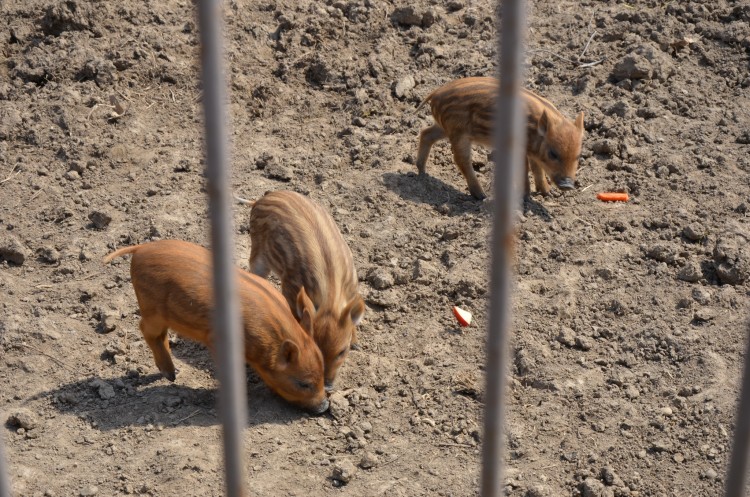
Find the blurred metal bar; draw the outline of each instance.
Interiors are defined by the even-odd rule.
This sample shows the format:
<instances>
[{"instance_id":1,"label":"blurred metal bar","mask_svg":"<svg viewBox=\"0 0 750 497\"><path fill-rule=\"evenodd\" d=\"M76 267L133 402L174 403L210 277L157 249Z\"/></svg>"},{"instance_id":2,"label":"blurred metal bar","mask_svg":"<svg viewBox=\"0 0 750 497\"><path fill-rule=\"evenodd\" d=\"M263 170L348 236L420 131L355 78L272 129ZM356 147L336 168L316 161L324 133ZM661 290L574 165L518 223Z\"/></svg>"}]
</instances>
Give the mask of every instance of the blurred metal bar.
<instances>
[{"instance_id":1,"label":"blurred metal bar","mask_svg":"<svg viewBox=\"0 0 750 497\"><path fill-rule=\"evenodd\" d=\"M226 493L228 497L245 497L242 449L243 431L247 421L247 409L244 367L244 340L241 334L238 297L236 290L229 180L228 143L226 128L227 114L225 107L226 85L223 59L222 0L197 0L201 41L201 56L207 161L209 208L211 220L211 237L213 268L215 309L213 319L216 341L217 367L220 381L219 410L223 428Z\"/></svg>"},{"instance_id":2,"label":"blurred metal bar","mask_svg":"<svg viewBox=\"0 0 750 497\"><path fill-rule=\"evenodd\" d=\"M524 123L524 110L520 92L521 87L526 26L525 0L502 0L500 18L498 23L500 35L500 90L495 112L494 132L495 158L493 228L491 243L492 256L490 274L490 304L487 355L484 430L482 449L483 462L481 480L481 497L499 497L503 495L504 407L508 358L508 337L511 327L512 262L515 242L514 213L519 207L520 193L523 187L521 171L525 171L525 153L526 135Z\"/></svg>"},{"instance_id":3,"label":"blurred metal bar","mask_svg":"<svg viewBox=\"0 0 750 497\"><path fill-rule=\"evenodd\" d=\"M0 434L0 497L11 497L10 488L10 482L8 468L6 461L3 439L2 434Z\"/></svg>"},{"instance_id":4,"label":"blurred metal bar","mask_svg":"<svg viewBox=\"0 0 750 497\"><path fill-rule=\"evenodd\" d=\"M747 481L748 458L750 450L750 322L748 328L744 361L744 370L737 417L735 422L736 426L733 438L733 446L726 483L725 497L745 497L745 488Z\"/></svg>"}]
</instances>

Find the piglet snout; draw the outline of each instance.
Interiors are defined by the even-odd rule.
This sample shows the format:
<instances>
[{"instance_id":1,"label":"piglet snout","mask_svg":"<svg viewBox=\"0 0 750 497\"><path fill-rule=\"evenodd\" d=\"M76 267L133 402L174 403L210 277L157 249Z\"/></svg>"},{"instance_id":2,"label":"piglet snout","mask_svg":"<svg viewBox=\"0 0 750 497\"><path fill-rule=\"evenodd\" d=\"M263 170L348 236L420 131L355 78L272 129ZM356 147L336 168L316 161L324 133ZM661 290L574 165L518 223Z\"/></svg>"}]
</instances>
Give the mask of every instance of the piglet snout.
<instances>
[{"instance_id":1,"label":"piglet snout","mask_svg":"<svg viewBox=\"0 0 750 497\"><path fill-rule=\"evenodd\" d=\"M556 182L558 187L562 190L570 190L574 189L575 185L573 180L568 177L564 177L559 179Z\"/></svg>"},{"instance_id":2,"label":"piglet snout","mask_svg":"<svg viewBox=\"0 0 750 497\"><path fill-rule=\"evenodd\" d=\"M330 405L328 398L325 398L319 405L310 409L313 414L318 415L322 414L328 410L329 408L329 403Z\"/></svg>"}]
</instances>

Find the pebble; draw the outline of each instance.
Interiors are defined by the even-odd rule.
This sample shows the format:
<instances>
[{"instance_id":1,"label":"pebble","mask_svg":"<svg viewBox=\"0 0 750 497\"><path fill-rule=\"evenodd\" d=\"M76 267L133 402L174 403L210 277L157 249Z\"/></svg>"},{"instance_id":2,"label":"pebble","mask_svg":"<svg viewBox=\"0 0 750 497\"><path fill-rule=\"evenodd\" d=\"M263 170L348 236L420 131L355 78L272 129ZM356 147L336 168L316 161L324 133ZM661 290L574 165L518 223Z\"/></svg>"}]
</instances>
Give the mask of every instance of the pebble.
<instances>
[{"instance_id":1,"label":"pebble","mask_svg":"<svg viewBox=\"0 0 750 497\"><path fill-rule=\"evenodd\" d=\"M698 241L705 237L705 233L704 229L700 226L693 224L684 227L682 233L685 238L691 241Z\"/></svg>"},{"instance_id":2,"label":"pebble","mask_svg":"<svg viewBox=\"0 0 750 497\"><path fill-rule=\"evenodd\" d=\"M602 480L607 486L623 487L624 483L620 477L617 474L612 467L607 466L602 468L600 474Z\"/></svg>"},{"instance_id":3,"label":"pebble","mask_svg":"<svg viewBox=\"0 0 750 497\"><path fill-rule=\"evenodd\" d=\"M90 382L90 386L95 389L96 389L100 398L104 400L108 400L115 397L115 392L113 386L107 382L103 380L97 378Z\"/></svg>"},{"instance_id":4,"label":"pebble","mask_svg":"<svg viewBox=\"0 0 750 497\"><path fill-rule=\"evenodd\" d=\"M120 317L121 313L117 311L111 310L102 310L99 314L99 331L103 333L109 333L113 331L117 328L117 321Z\"/></svg>"},{"instance_id":5,"label":"pebble","mask_svg":"<svg viewBox=\"0 0 750 497\"><path fill-rule=\"evenodd\" d=\"M264 171L267 178L284 182L288 182L292 180L293 176L293 172L290 168L275 162L272 162L265 166Z\"/></svg>"},{"instance_id":6,"label":"pebble","mask_svg":"<svg viewBox=\"0 0 750 497\"><path fill-rule=\"evenodd\" d=\"M37 418L29 409L18 409L10 413L7 422L10 426L22 428L25 430L30 430L36 427L38 423Z\"/></svg>"},{"instance_id":7,"label":"pebble","mask_svg":"<svg viewBox=\"0 0 750 497\"><path fill-rule=\"evenodd\" d=\"M349 483L352 479L356 471L356 467L349 461L341 461L334 464L331 475L332 479L340 483L340 485L345 485Z\"/></svg>"},{"instance_id":8,"label":"pebble","mask_svg":"<svg viewBox=\"0 0 750 497\"><path fill-rule=\"evenodd\" d=\"M593 346L593 341L591 338L584 336L577 336L575 339L575 346L584 351L590 350Z\"/></svg>"},{"instance_id":9,"label":"pebble","mask_svg":"<svg viewBox=\"0 0 750 497\"><path fill-rule=\"evenodd\" d=\"M711 292L707 289L700 287L694 287L691 293L692 298L698 303L702 305L708 305L711 301Z\"/></svg>"},{"instance_id":10,"label":"pebble","mask_svg":"<svg viewBox=\"0 0 750 497\"><path fill-rule=\"evenodd\" d=\"M700 265L694 261L690 261L679 270L676 277L680 280L688 282L693 283L700 281L702 277L702 271Z\"/></svg>"},{"instance_id":11,"label":"pebble","mask_svg":"<svg viewBox=\"0 0 750 497\"><path fill-rule=\"evenodd\" d=\"M4 236L0 235L0 258L17 265L22 265L29 255L29 251L15 236L9 235Z\"/></svg>"},{"instance_id":12,"label":"pebble","mask_svg":"<svg viewBox=\"0 0 750 497\"><path fill-rule=\"evenodd\" d=\"M60 259L60 252L53 247L49 246L44 246L37 249L37 254L44 262L52 264L58 262Z\"/></svg>"},{"instance_id":13,"label":"pebble","mask_svg":"<svg viewBox=\"0 0 750 497\"><path fill-rule=\"evenodd\" d=\"M665 416L672 416L673 414L673 409L667 406L660 409L660 413Z\"/></svg>"},{"instance_id":14,"label":"pebble","mask_svg":"<svg viewBox=\"0 0 750 497\"><path fill-rule=\"evenodd\" d=\"M705 479L709 479L713 480L717 478L719 474L712 468L710 468L703 472L703 476Z\"/></svg>"},{"instance_id":15,"label":"pebble","mask_svg":"<svg viewBox=\"0 0 750 497\"><path fill-rule=\"evenodd\" d=\"M590 477L584 480L581 487L583 497L603 497L608 494L605 494L605 488L604 484L597 479Z\"/></svg>"},{"instance_id":16,"label":"pebble","mask_svg":"<svg viewBox=\"0 0 750 497\"><path fill-rule=\"evenodd\" d=\"M64 175L65 178L70 181L74 181L78 179L80 179L80 175L77 171L73 170L68 170Z\"/></svg>"},{"instance_id":17,"label":"pebble","mask_svg":"<svg viewBox=\"0 0 750 497\"><path fill-rule=\"evenodd\" d=\"M377 268L372 271L368 274L367 280L371 286L377 290L384 290L389 288L394 285L394 278L391 272L383 268Z\"/></svg>"},{"instance_id":18,"label":"pebble","mask_svg":"<svg viewBox=\"0 0 750 497\"><path fill-rule=\"evenodd\" d=\"M329 410L331 414L335 419L340 420L344 418L349 412L349 403L342 393L339 392L335 392L329 396Z\"/></svg>"},{"instance_id":19,"label":"pebble","mask_svg":"<svg viewBox=\"0 0 750 497\"><path fill-rule=\"evenodd\" d=\"M97 495L99 490L97 486L93 485L91 485L84 487L79 493L80 497L91 497Z\"/></svg>"},{"instance_id":20,"label":"pebble","mask_svg":"<svg viewBox=\"0 0 750 497\"><path fill-rule=\"evenodd\" d=\"M391 20L401 25L408 26L418 26L422 24L422 14L415 11L414 7L408 6L395 9L391 16Z\"/></svg>"},{"instance_id":21,"label":"pebble","mask_svg":"<svg viewBox=\"0 0 750 497\"><path fill-rule=\"evenodd\" d=\"M694 313L694 320L697 322L707 322L715 318L715 312L711 309L705 308L697 309Z\"/></svg>"},{"instance_id":22,"label":"pebble","mask_svg":"<svg viewBox=\"0 0 750 497\"><path fill-rule=\"evenodd\" d=\"M365 452L361 459L359 464L360 468L365 469L369 469L373 468L377 465L378 461L377 456L373 453L369 452Z\"/></svg>"},{"instance_id":23,"label":"pebble","mask_svg":"<svg viewBox=\"0 0 750 497\"><path fill-rule=\"evenodd\" d=\"M439 273L438 269L433 263L420 259L415 263L412 279L418 283L429 284L435 280Z\"/></svg>"},{"instance_id":24,"label":"pebble","mask_svg":"<svg viewBox=\"0 0 750 497\"><path fill-rule=\"evenodd\" d=\"M567 327L562 327L556 339L559 342L568 347L574 347L576 344L576 339L573 330Z\"/></svg>"},{"instance_id":25,"label":"pebble","mask_svg":"<svg viewBox=\"0 0 750 497\"><path fill-rule=\"evenodd\" d=\"M107 227L111 222L112 218L108 213L102 211L96 210L89 213L88 218L92 223L96 229L103 229Z\"/></svg>"},{"instance_id":26,"label":"pebble","mask_svg":"<svg viewBox=\"0 0 750 497\"><path fill-rule=\"evenodd\" d=\"M414 79L412 75L407 75L399 80L396 84L394 89L394 93L397 98L403 98L414 88L416 84Z\"/></svg>"},{"instance_id":27,"label":"pebble","mask_svg":"<svg viewBox=\"0 0 750 497\"><path fill-rule=\"evenodd\" d=\"M683 454L679 453L675 453L672 458L676 463L680 463L684 462L685 458L684 458Z\"/></svg>"}]
</instances>

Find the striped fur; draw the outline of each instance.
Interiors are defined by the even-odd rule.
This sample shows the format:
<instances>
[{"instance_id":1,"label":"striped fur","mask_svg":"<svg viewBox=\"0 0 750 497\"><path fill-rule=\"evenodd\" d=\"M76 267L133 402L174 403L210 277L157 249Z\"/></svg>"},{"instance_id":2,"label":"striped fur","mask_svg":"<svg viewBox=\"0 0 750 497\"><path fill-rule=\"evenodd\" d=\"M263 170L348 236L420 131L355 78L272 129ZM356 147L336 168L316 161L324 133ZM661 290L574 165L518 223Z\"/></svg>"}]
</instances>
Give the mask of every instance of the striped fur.
<instances>
[{"instance_id":1,"label":"striped fur","mask_svg":"<svg viewBox=\"0 0 750 497\"><path fill-rule=\"evenodd\" d=\"M163 375L171 381L175 380L176 371L170 355L167 330L171 329L181 336L203 343L213 350L211 315L213 307L213 294L210 251L194 244L177 240L164 240L122 248L104 258L105 264L117 257L132 253L131 278L141 313L140 329L154 356L156 364ZM296 320L282 296L269 282L237 268L237 284L241 308L245 345L245 358L269 387L287 400L317 413L325 411L329 405L325 394L322 355L312 339L312 303L302 289L297 296L298 306L303 309L301 324Z\"/></svg>"},{"instance_id":2,"label":"striped fur","mask_svg":"<svg viewBox=\"0 0 750 497\"><path fill-rule=\"evenodd\" d=\"M486 197L473 169L471 159L471 143L475 142L488 147L492 147L492 129L493 109L499 90L498 79L486 77L472 77L452 81L432 92L419 106L429 102L436 124L423 130L420 135L418 155L416 163L420 174L425 174L427 160L432 146L436 141L446 138L450 141L455 161L466 180L471 194L480 200ZM550 177L560 189L573 189L581 151L583 132L583 113L579 113L574 123L566 118L547 100L524 88L522 95L526 103L527 119L527 170L532 173L537 191L546 196L551 189L545 176ZM526 194L530 193L530 182L526 176Z\"/></svg>"},{"instance_id":3,"label":"striped fur","mask_svg":"<svg viewBox=\"0 0 750 497\"><path fill-rule=\"evenodd\" d=\"M265 277L272 271L281 279L282 293L299 317L301 309L295 305L295 295L304 287L316 308L313 320L314 337L324 357L326 388L331 388L338 369L343 364L352 343L356 342L355 328L363 316L365 309L364 303L358 291L358 280L351 252L330 215L320 206L305 196L289 191L278 191L268 193L256 201L251 210L249 228L252 243L250 261L250 269L254 274Z\"/></svg>"}]
</instances>

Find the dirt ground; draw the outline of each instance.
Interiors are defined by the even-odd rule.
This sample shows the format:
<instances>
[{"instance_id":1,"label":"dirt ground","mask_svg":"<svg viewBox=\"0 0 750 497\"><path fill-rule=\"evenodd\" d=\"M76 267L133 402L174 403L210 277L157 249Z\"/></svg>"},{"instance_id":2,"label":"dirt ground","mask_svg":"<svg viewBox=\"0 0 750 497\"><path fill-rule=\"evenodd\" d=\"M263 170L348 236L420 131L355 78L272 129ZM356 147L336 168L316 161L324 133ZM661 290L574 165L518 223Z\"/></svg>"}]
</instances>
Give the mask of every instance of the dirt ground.
<instances>
[{"instance_id":1,"label":"dirt ground","mask_svg":"<svg viewBox=\"0 0 750 497\"><path fill-rule=\"evenodd\" d=\"M750 1L531 2L527 86L552 100L567 117L584 110L586 133L577 190L544 198L533 195L520 214L513 357L509 395L507 494L515 497L716 496L721 490L730 451L750 292L750 62ZM330 414L314 418L281 401L248 369L249 422L245 435L246 477L253 496L470 496L478 494L483 394L490 221L487 207L469 196L445 142L434 147L426 179L415 176L417 133L432 122L428 109L414 109L433 88L458 77L495 74L495 3L488 0L342 1L226 1L234 189L248 199L279 188L304 192L330 210L352 248L367 306L359 342L338 376ZM160 377L138 330L138 313L126 259L105 267L100 258L116 247L168 237L208 244L196 17L191 1L8 1L0 5L3 63L0 67L0 416L16 496L219 496L223 488L220 431L215 408L217 382L207 350L174 337L172 349L180 371L174 384ZM235 208L237 264L246 268L249 249L246 205ZM488 189L494 171L487 152L476 148L473 160ZM628 190L632 201L608 205L595 199L596 192ZM475 323L461 330L450 313L456 303L474 312Z\"/></svg>"}]
</instances>

